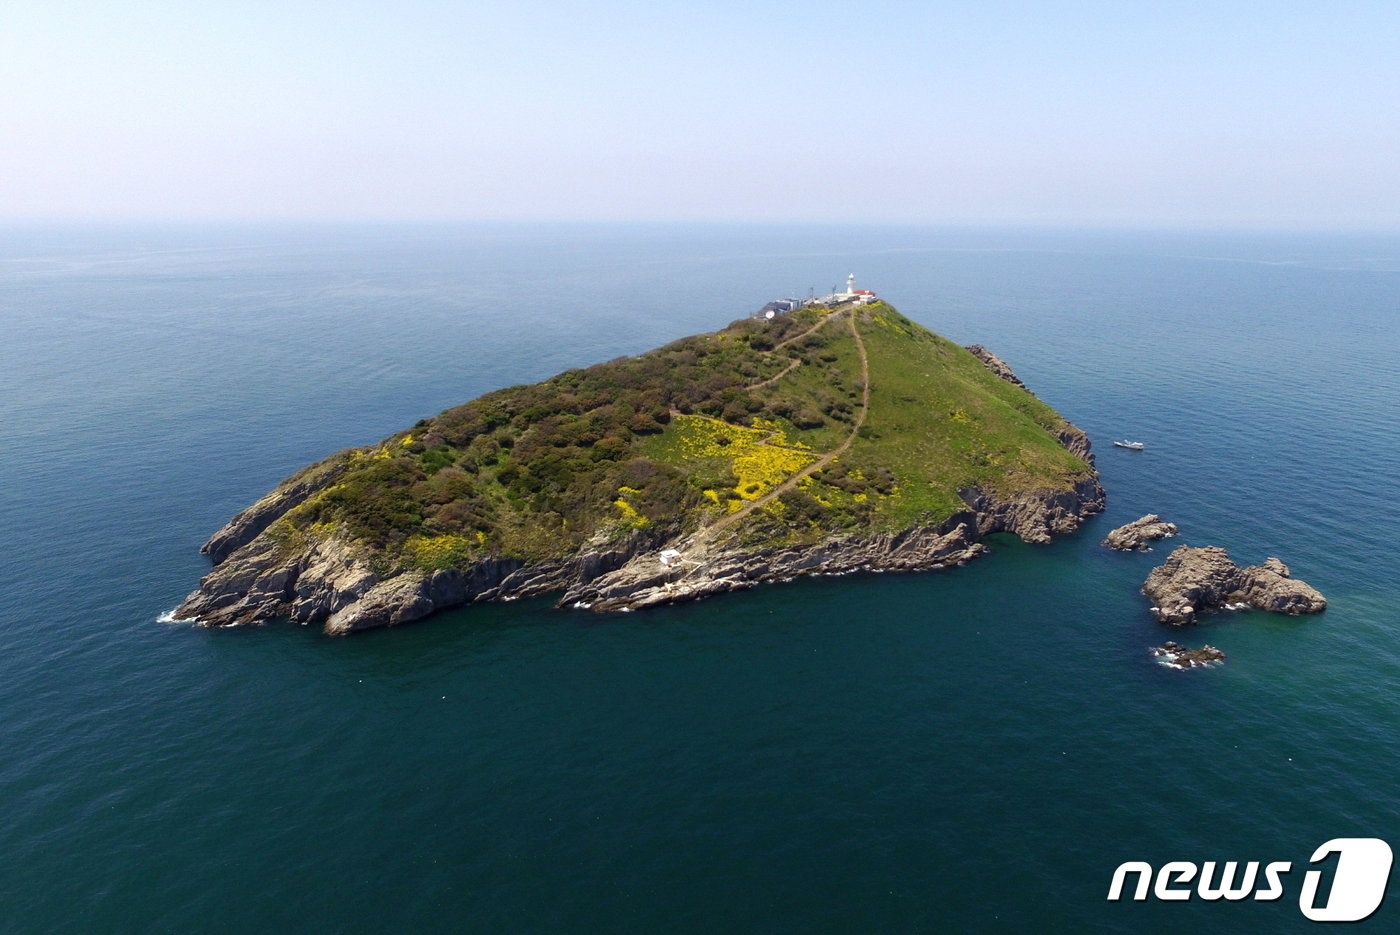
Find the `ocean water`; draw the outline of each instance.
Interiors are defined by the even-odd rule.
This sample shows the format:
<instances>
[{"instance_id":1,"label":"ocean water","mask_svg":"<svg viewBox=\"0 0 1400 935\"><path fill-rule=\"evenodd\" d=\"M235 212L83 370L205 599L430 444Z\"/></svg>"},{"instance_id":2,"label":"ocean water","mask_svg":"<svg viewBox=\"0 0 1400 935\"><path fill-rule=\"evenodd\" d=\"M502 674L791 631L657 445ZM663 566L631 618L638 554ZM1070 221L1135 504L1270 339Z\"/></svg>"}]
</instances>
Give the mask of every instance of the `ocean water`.
<instances>
[{"instance_id":1,"label":"ocean water","mask_svg":"<svg viewBox=\"0 0 1400 935\"><path fill-rule=\"evenodd\" d=\"M1299 884L1314 847L1334 837L1380 837L1400 846L1400 588L1394 556L1400 493L1400 237L802 227L578 226L7 229L0 238L0 932L1051 932L1304 931ZM907 315L960 342L986 344L1095 441L1110 508L1077 535L1042 548L996 537L990 557L946 573L818 578L635 615L592 616L532 601L468 608L407 627L334 640L292 625L216 631L158 622L207 570L199 542L287 474L341 447L367 443L477 394L714 329L778 296L826 291L852 271ZM1183 634L1155 624L1137 587L1178 542L1223 545L1242 563L1279 555L1332 602L1319 618L1224 613ZM1106 902L1112 870L1125 861L1293 861L1277 902ZM1183 526L1183 536L1148 555L1110 553L1095 544L1108 529L1151 510ZM1147 648L1170 637L1227 651L1224 667L1182 673L1154 664ZM1400 903L1392 897L1366 926L1393 931ZM1111 447L1122 436L1147 442L1141 454Z\"/></svg>"}]
</instances>

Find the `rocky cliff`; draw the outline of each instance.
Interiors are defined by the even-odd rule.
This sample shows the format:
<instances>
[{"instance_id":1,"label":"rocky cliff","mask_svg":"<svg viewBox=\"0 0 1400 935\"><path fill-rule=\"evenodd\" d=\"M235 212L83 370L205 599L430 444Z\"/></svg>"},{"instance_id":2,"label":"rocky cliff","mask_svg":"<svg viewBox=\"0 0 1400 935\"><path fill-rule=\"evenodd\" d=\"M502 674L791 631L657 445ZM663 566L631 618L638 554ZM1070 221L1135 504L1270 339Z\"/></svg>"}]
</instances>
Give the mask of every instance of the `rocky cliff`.
<instances>
[{"instance_id":1,"label":"rocky cliff","mask_svg":"<svg viewBox=\"0 0 1400 935\"><path fill-rule=\"evenodd\" d=\"M217 531L203 547L216 566L175 613L214 627L288 618L335 634L414 621L438 610L484 600L562 592L564 604L614 611L685 600L805 574L928 569L964 562L983 553L982 536L1007 531L1036 544L1071 531L1104 504L1085 435L1028 392L995 354L972 355L879 303L744 322L652 352L482 397L369 447L342 452L297 473Z\"/></svg>"},{"instance_id":2,"label":"rocky cliff","mask_svg":"<svg viewBox=\"0 0 1400 935\"><path fill-rule=\"evenodd\" d=\"M987 551L978 539L993 532L1009 532L1031 543L1046 544L1056 535L1075 531L1085 516L1102 511L1104 499L1096 480L1087 479L1068 491L1037 490L1003 501L976 490L963 491L969 507L936 526L916 526L900 532L870 536L836 535L812 544L748 549L736 544L711 546L702 534L669 544L678 554L670 564L663 565L653 551L640 554L619 569L572 586L559 603L599 610L628 610L660 604L674 603L809 574L842 574L857 571L921 571L961 565Z\"/></svg>"}]
</instances>

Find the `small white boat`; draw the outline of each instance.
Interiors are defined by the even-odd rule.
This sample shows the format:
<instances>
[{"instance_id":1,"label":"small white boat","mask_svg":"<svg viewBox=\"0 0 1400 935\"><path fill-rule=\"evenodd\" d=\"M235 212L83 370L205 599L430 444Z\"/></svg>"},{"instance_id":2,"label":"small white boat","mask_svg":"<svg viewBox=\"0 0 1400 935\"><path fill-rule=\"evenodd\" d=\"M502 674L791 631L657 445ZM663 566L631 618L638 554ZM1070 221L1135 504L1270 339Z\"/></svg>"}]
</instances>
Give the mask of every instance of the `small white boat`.
<instances>
[{"instance_id":1,"label":"small white boat","mask_svg":"<svg viewBox=\"0 0 1400 935\"><path fill-rule=\"evenodd\" d=\"M1116 446L1139 451L1145 449L1145 443L1138 441L1134 441L1122 440L1120 441L1115 441L1112 443Z\"/></svg>"}]
</instances>

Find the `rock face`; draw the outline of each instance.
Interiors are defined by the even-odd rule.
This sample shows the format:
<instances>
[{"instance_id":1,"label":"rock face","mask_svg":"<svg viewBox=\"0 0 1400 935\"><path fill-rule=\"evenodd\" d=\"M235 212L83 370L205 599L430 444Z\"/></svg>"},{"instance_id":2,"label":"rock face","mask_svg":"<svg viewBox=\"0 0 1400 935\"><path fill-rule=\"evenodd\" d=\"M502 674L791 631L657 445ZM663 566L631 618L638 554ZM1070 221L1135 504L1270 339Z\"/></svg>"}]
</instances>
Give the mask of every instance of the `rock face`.
<instances>
[{"instance_id":1,"label":"rock face","mask_svg":"<svg viewBox=\"0 0 1400 935\"><path fill-rule=\"evenodd\" d=\"M628 610L689 600L807 574L843 574L861 570L900 571L928 570L963 564L987 551L977 539L994 532L1011 532L1029 543L1048 544L1054 535L1073 532L1087 515L1103 511L1104 495L1096 480L1087 480L1070 491L1043 491L1002 502L976 489L960 492L970 509L957 514L936 527L917 527L898 534L885 534L868 538L836 537L812 546L753 550L739 548L715 549L698 536L670 546L680 552L680 559L670 566L663 566L652 552L641 554L612 573L570 587L560 605L584 605L596 611Z\"/></svg>"},{"instance_id":2,"label":"rock face","mask_svg":"<svg viewBox=\"0 0 1400 935\"><path fill-rule=\"evenodd\" d=\"M1028 389L1005 361L982 345L966 345L966 349L985 364L988 369L1003 379L1023 389Z\"/></svg>"},{"instance_id":3,"label":"rock face","mask_svg":"<svg viewBox=\"0 0 1400 935\"><path fill-rule=\"evenodd\" d=\"M345 461L332 458L306 468L286 480L270 493L236 515L228 524L213 535L200 549L217 565L236 550L246 544L289 511L332 484L345 470Z\"/></svg>"},{"instance_id":4,"label":"rock face","mask_svg":"<svg viewBox=\"0 0 1400 935\"><path fill-rule=\"evenodd\" d=\"M1222 662L1227 658L1225 653L1217 648L1209 645L1196 649L1190 649L1173 641L1168 641L1161 646L1153 649L1151 653L1165 665L1183 669L1208 666Z\"/></svg>"},{"instance_id":5,"label":"rock face","mask_svg":"<svg viewBox=\"0 0 1400 935\"><path fill-rule=\"evenodd\" d=\"M563 590L571 584L606 573L642 551L653 554L646 537L636 534L630 540L588 550L571 561L530 565L519 559L487 559L464 569L449 569L430 572L403 572L384 578L373 570L373 558L333 538L289 556L269 541L257 537L236 553L236 559L219 564L174 613L175 620L194 620L213 627L254 624L281 616L302 624L320 623L329 635L417 621L436 611L478 601L531 596Z\"/></svg>"},{"instance_id":6,"label":"rock face","mask_svg":"<svg viewBox=\"0 0 1400 935\"><path fill-rule=\"evenodd\" d=\"M1277 558L1269 558L1260 566L1237 567L1223 548L1180 546L1170 555L1165 563L1152 571L1143 585L1143 592L1153 603L1152 612L1160 621L1176 625L1195 623L1199 612L1239 605L1293 615L1320 612L1326 608L1326 598L1306 583L1291 578L1289 568Z\"/></svg>"},{"instance_id":7,"label":"rock face","mask_svg":"<svg viewBox=\"0 0 1400 935\"><path fill-rule=\"evenodd\" d=\"M467 568L379 577L368 558L343 543L328 540L289 558L273 543L256 535L229 560L218 565L176 611L174 617L215 626L250 624L282 616L300 623L321 623L328 635L416 621L438 610L475 602L564 592L559 606L582 606L598 612L628 610L686 601L808 574L841 574L864 570L920 571L960 565L987 552L979 538L994 532L1009 532L1030 543L1048 543L1053 536L1073 532L1086 516L1103 511L1104 494L1096 480L1088 480L1071 491L1045 491L1004 502L976 490L963 491L970 508L939 525L862 538L837 536L812 545L761 549L706 544L700 535L665 542L640 531L621 542L595 543L572 560L534 565L517 560L486 560ZM668 567L657 559L663 547L679 550L680 559ZM227 526L220 534L220 542L237 541Z\"/></svg>"},{"instance_id":8,"label":"rock face","mask_svg":"<svg viewBox=\"0 0 1400 935\"><path fill-rule=\"evenodd\" d=\"M1162 520L1157 514L1148 514L1110 532L1100 544L1119 551L1148 550L1147 542L1175 536L1179 531L1176 525Z\"/></svg>"},{"instance_id":9,"label":"rock face","mask_svg":"<svg viewBox=\"0 0 1400 935\"><path fill-rule=\"evenodd\" d=\"M1095 476L1080 482L1071 489L1062 491L1036 491L1007 500L1001 500L976 489L963 489L958 493L973 512L978 536L998 532L1010 532L1031 544L1047 544L1057 535L1067 534L1077 529L1085 516L1102 512L1105 504L1105 495Z\"/></svg>"}]
</instances>

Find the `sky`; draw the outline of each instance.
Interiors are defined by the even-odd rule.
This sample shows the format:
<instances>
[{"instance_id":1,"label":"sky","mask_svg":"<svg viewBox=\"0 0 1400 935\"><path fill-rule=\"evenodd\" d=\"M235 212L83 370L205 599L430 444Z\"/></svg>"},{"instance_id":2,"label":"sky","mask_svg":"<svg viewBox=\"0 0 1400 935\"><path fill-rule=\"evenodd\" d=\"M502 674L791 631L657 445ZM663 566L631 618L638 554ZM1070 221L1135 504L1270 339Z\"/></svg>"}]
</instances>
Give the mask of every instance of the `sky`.
<instances>
[{"instance_id":1,"label":"sky","mask_svg":"<svg viewBox=\"0 0 1400 935\"><path fill-rule=\"evenodd\" d=\"M866 0L861 3L586 0L311 2L307 0L7 0L0 8L0 220L718 221L1003 224L1400 230L1400 4L1392 0L1157 2Z\"/></svg>"}]
</instances>

